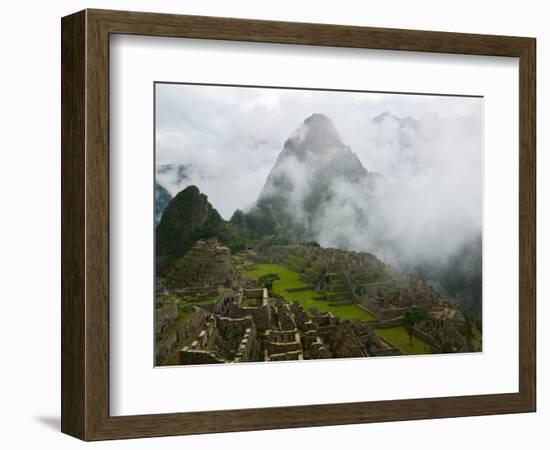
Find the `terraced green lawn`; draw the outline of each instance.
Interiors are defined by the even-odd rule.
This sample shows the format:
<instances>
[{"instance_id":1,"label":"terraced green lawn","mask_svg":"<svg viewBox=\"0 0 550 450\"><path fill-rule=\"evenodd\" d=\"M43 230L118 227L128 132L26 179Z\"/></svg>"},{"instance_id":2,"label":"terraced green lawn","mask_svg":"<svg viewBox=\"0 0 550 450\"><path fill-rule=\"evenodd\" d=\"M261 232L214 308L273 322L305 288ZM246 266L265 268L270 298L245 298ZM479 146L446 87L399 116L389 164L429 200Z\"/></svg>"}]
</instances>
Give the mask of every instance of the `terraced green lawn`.
<instances>
[{"instance_id":1,"label":"terraced green lawn","mask_svg":"<svg viewBox=\"0 0 550 450\"><path fill-rule=\"evenodd\" d=\"M408 354L423 354L430 353L429 345L414 336L412 341L413 345L411 347L408 333L404 327L391 327L393 328L379 329L374 330L378 335L399 348Z\"/></svg>"},{"instance_id":2,"label":"terraced green lawn","mask_svg":"<svg viewBox=\"0 0 550 450\"><path fill-rule=\"evenodd\" d=\"M294 288L307 287L308 285L301 280L298 273L278 264L258 264L254 269L243 272L256 279L269 273L277 273L281 279L273 283L273 291L290 301L296 301L302 305L306 311L311 307L315 306L320 312L330 312L339 317L346 319L357 319L367 321L375 320L374 316L354 304L338 306L333 305L328 302L320 300L314 300L313 297L319 294L310 289L309 290L292 293L286 291L287 288Z\"/></svg>"}]
</instances>

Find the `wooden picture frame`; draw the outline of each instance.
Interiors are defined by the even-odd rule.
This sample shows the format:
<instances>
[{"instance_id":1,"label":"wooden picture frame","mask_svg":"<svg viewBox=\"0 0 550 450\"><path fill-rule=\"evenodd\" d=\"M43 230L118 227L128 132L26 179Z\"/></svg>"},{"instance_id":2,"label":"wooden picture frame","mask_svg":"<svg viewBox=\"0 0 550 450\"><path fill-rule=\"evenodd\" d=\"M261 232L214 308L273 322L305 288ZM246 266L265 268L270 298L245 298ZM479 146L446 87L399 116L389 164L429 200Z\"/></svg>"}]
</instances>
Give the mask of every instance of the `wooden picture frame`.
<instances>
[{"instance_id":1,"label":"wooden picture frame","mask_svg":"<svg viewBox=\"0 0 550 450\"><path fill-rule=\"evenodd\" d=\"M376 422L526 412L536 411L536 220L535 39L528 38L344 26L99 10L86 10L62 18L62 350L62 432L86 440L130 438ZM227 40L458 54L519 57L520 100L519 105L519 158L520 162L519 229L520 256L519 261L519 391L515 393L265 408L253 409L126 416L109 416L109 35L119 34Z\"/></svg>"}]
</instances>

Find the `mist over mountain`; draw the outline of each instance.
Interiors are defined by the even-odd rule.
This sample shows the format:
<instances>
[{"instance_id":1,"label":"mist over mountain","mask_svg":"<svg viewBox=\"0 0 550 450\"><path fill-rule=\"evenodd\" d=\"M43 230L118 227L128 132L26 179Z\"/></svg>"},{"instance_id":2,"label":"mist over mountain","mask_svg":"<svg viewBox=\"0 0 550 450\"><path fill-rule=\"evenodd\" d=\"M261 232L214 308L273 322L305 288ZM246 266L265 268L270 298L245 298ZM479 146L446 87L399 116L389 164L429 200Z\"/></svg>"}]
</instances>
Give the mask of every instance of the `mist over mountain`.
<instances>
[{"instance_id":1,"label":"mist over mountain","mask_svg":"<svg viewBox=\"0 0 550 450\"><path fill-rule=\"evenodd\" d=\"M156 168L156 183L164 188L173 196L174 196L189 184L189 174L193 167L189 164L159 164Z\"/></svg>"},{"instance_id":2,"label":"mist over mountain","mask_svg":"<svg viewBox=\"0 0 550 450\"><path fill-rule=\"evenodd\" d=\"M155 182L155 225L159 223L163 212L166 207L172 198L171 194L162 186Z\"/></svg>"},{"instance_id":3,"label":"mist over mountain","mask_svg":"<svg viewBox=\"0 0 550 450\"><path fill-rule=\"evenodd\" d=\"M392 143L380 142L379 146L392 154L389 173L382 175L368 171L351 148L343 142L332 121L325 115L317 113L307 118L286 141L254 205L246 211L237 211L232 218L254 238L277 234L285 234L297 240L317 240L322 246L372 252L391 264L404 268L425 264L443 265L453 256L478 240L481 228L469 211L462 206L464 193L456 188L457 182L453 183L452 170L445 157L441 159L445 164L427 158L421 146L423 124L409 117L401 118L387 112L373 118L372 123L377 126L391 129ZM473 184L478 182L481 172L471 174ZM451 159L455 165L459 164L454 154ZM465 180L456 180L463 185Z\"/></svg>"},{"instance_id":4,"label":"mist over mountain","mask_svg":"<svg viewBox=\"0 0 550 450\"><path fill-rule=\"evenodd\" d=\"M191 169L191 165L177 164L160 164L156 166L155 181L155 226L159 223L163 212L172 198L189 185L189 173Z\"/></svg>"},{"instance_id":5,"label":"mist over mountain","mask_svg":"<svg viewBox=\"0 0 550 450\"><path fill-rule=\"evenodd\" d=\"M285 143L275 165L272 169L260 194L260 200L266 200L274 198L283 198L293 206L292 202L303 203L307 210L313 210L321 204L322 198L317 198L311 205L311 197L318 197L318 187L323 195L328 195L330 190L330 184L337 179L341 178L350 183L356 184L365 181L368 176L368 171L364 168L356 154L352 152L350 148L343 143L331 120L325 115L317 113L307 118L304 122Z\"/></svg>"},{"instance_id":6,"label":"mist over mountain","mask_svg":"<svg viewBox=\"0 0 550 450\"><path fill-rule=\"evenodd\" d=\"M157 229L157 244L161 233L168 243L174 233L166 224L189 220L184 218L196 206L215 211L215 221L184 232L184 248L198 235L209 237L219 234L229 246L239 246L247 239L264 239L268 237L298 242L313 240L326 247L369 252L402 271L416 273L445 292L458 298L478 315L481 310L481 157L470 150L479 146L478 135L470 132L472 119L455 118L449 119L434 115L420 119L405 116L401 117L387 111L370 118L365 126L368 130L370 154L381 174L368 170L353 149L344 142L331 119L324 114L316 113L306 118L284 143L254 204L249 208L235 211L230 221L225 222L213 207L195 199L201 193L187 194L189 201L179 203L177 221L174 211L168 212L179 195L170 202ZM166 165L157 170L158 182L185 185L189 166ZM460 145L468 147L468 152L461 152Z\"/></svg>"},{"instance_id":7,"label":"mist over mountain","mask_svg":"<svg viewBox=\"0 0 550 450\"><path fill-rule=\"evenodd\" d=\"M341 203L342 199L340 193L342 187L359 190L363 196L368 194L376 178L376 174L370 174L350 147L344 144L333 123L327 116L317 113L307 118L285 143L259 195L257 202L245 213L247 230L255 237L284 233L300 240L317 239L323 227L323 222L326 209L333 203ZM350 219L356 222L364 222L364 211L355 208ZM240 211L232 220L242 219Z\"/></svg>"},{"instance_id":8,"label":"mist over mountain","mask_svg":"<svg viewBox=\"0 0 550 450\"><path fill-rule=\"evenodd\" d=\"M393 151L388 175L379 175L365 168L355 153L342 140L332 121L324 114L314 114L306 119L285 143L259 195L257 202L247 211L237 211L231 220L252 237L259 238L271 235L283 235L298 241L315 240L325 247L370 252L401 270L420 274L452 295L459 296L475 310L480 310L481 286L481 228L466 208L462 208L463 193L455 190L452 181L452 169L446 160L436 164L433 158L427 160L420 143L422 139L423 124L409 117L401 118L387 112L372 118L372 126L391 129L392 145L382 143ZM474 184L481 172L471 174Z\"/></svg>"}]
</instances>

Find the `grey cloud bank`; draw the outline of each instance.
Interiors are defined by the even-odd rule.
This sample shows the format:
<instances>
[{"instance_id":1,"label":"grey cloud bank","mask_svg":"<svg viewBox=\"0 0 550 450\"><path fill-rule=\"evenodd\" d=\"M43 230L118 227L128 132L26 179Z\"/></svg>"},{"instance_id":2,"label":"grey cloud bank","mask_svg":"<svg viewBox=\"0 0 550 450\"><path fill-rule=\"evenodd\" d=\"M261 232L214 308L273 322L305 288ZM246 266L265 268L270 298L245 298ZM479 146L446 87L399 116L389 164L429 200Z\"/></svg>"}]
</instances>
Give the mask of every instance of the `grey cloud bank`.
<instances>
[{"instance_id":1,"label":"grey cloud bank","mask_svg":"<svg viewBox=\"0 0 550 450\"><path fill-rule=\"evenodd\" d=\"M157 84L156 89L156 149L157 168L168 164L185 165L185 176L181 177L157 172L157 180L173 195L189 184L196 184L224 218L228 219L236 209L247 209L256 201L287 139L300 130L300 124L314 113L322 113L331 119L344 144L350 148L369 172L376 172L385 181L376 184L376 195L369 197L358 186L342 181L332 183L332 196L319 219L316 231L321 244L372 252L385 261L402 266L418 260L445 262L464 243L472 240L482 229L482 99L478 98L225 87L168 84ZM286 168L296 181L294 195L299 200L303 195L308 172L298 164ZM305 214L297 200L293 213L300 218ZM358 212L368 216L368 224L358 218Z\"/></svg>"}]
</instances>

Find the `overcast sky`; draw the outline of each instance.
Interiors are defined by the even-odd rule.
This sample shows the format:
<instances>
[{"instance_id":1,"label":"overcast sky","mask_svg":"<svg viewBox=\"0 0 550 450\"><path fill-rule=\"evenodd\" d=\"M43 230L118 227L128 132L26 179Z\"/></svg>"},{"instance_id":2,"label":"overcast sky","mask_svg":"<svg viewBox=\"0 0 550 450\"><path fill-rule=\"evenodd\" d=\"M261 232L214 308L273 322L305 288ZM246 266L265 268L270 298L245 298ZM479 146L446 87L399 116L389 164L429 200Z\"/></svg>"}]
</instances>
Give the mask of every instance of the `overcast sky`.
<instances>
[{"instance_id":1,"label":"overcast sky","mask_svg":"<svg viewBox=\"0 0 550 450\"><path fill-rule=\"evenodd\" d=\"M392 94L360 93L168 84L156 84L156 154L157 166L164 164L190 164L189 180L178 186L168 177L157 179L174 195L188 184L195 184L227 220L237 208L245 209L255 201L285 141L307 117L316 112L325 114L332 119L342 139L357 155L367 170L378 172L386 178L418 189L420 201L431 192L452 202L452 207L466 212L477 225L481 225L482 110L483 100L479 98ZM372 120L384 112L391 113L383 120ZM406 126L407 122L399 119L414 118L414 126Z\"/></svg>"}]
</instances>

